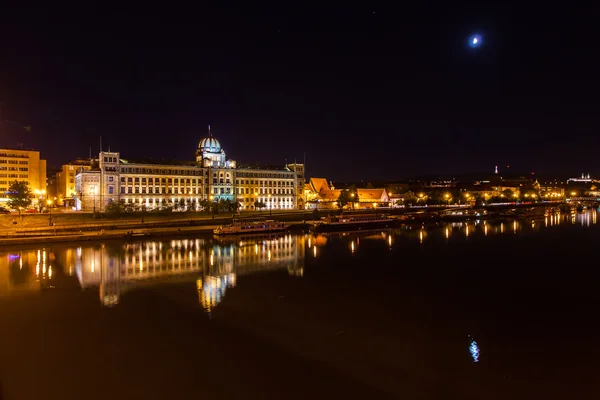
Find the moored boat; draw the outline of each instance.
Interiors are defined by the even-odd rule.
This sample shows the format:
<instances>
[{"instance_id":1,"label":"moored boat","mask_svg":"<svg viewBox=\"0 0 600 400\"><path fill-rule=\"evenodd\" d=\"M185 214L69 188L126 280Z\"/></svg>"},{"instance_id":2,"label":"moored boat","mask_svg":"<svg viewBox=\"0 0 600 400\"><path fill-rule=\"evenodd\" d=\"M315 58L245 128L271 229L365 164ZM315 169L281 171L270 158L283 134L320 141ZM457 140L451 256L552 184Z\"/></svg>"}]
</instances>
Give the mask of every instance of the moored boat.
<instances>
[{"instance_id":1,"label":"moored boat","mask_svg":"<svg viewBox=\"0 0 600 400\"><path fill-rule=\"evenodd\" d=\"M360 229L380 227L390 227L398 223L400 220L393 219L386 215L376 214L370 214L368 215L345 215L324 217L322 220L315 224L314 229L317 232Z\"/></svg>"},{"instance_id":2,"label":"moored boat","mask_svg":"<svg viewBox=\"0 0 600 400\"><path fill-rule=\"evenodd\" d=\"M230 224L226 225L222 225L214 229L214 235L232 235L256 233L273 232L284 231L289 228L289 224L284 224L286 223L271 220L261 221L243 221L235 220Z\"/></svg>"}]
</instances>

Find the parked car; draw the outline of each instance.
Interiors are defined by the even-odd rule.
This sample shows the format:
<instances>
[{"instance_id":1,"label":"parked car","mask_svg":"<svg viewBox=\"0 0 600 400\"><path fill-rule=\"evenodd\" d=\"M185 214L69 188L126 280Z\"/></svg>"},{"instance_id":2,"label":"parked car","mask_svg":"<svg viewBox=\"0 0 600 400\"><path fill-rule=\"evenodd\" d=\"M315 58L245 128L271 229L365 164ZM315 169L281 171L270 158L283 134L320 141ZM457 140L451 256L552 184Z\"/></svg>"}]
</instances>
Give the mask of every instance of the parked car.
<instances>
[{"instance_id":1,"label":"parked car","mask_svg":"<svg viewBox=\"0 0 600 400\"><path fill-rule=\"evenodd\" d=\"M0 207L0 214L10 214L10 211L7 209L3 207Z\"/></svg>"}]
</instances>

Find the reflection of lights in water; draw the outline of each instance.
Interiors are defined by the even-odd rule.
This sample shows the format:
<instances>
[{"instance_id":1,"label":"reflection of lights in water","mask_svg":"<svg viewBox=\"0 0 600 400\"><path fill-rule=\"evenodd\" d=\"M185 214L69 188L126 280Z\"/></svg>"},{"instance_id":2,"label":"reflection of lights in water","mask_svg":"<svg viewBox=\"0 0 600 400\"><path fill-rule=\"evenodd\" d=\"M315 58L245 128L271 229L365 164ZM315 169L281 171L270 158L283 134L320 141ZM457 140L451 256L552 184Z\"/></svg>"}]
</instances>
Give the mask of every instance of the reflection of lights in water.
<instances>
[{"instance_id":1,"label":"reflection of lights in water","mask_svg":"<svg viewBox=\"0 0 600 400\"><path fill-rule=\"evenodd\" d=\"M315 247L317 246L313 247L313 256L316 257L317 255L317 247Z\"/></svg>"},{"instance_id":2,"label":"reflection of lights in water","mask_svg":"<svg viewBox=\"0 0 600 400\"><path fill-rule=\"evenodd\" d=\"M446 226L445 233L445 238L448 239L450 234L449 228L447 227Z\"/></svg>"},{"instance_id":3,"label":"reflection of lights in water","mask_svg":"<svg viewBox=\"0 0 600 400\"><path fill-rule=\"evenodd\" d=\"M355 244L353 240L351 243L351 252L354 253L355 251Z\"/></svg>"},{"instance_id":4,"label":"reflection of lights in water","mask_svg":"<svg viewBox=\"0 0 600 400\"><path fill-rule=\"evenodd\" d=\"M270 248L268 251L268 261L271 261L272 255Z\"/></svg>"},{"instance_id":5,"label":"reflection of lights in water","mask_svg":"<svg viewBox=\"0 0 600 400\"><path fill-rule=\"evenodd\" d=\"M52 276L52 266L49 266L48 271L48 276L51 280Z\"/></svg>"},{"instance_id":6,"label":"reflection of lights in water","mask_svg":"<svg viewBox=\"0 0 600 400\"><path fill-rule=\"evenodd\" d=\"M504 231L504 225L502 222L500 226L501 233L505 232Z\"/></svg>"},{"instance_id":7,"label":"reflection of lights in water","mask_svg":"<svg viewBox=\"0 0 600 400\"><path fill-rule=\"evenodd\" d=\"M422 229L419 233L420 244L421 243L423 243L423 233Z\"/></svg>"},{"instance_id":8,"label":"reflection of lights in water","mask_svg":"<svg viewBox=\"0 0 600 400\"><path fill-rule=\"evenodd\" d=\"M513 231L516 235L517 227L517 221L513 221Z\"/></svg>"},{"instance_id":9,"label":"reflection of lights in water","mask_svg":"<svg viewBox=\"0 0 600 400\"><path fill-rule=\"evenodd\" d=\"M469 235L469 226L470 225L466 224L465 232L465 236L468 237Z\"/></svg>"},{"instance_id":10,"label":"reflection of lights in water","mask_svg":"<svg viewBox=\"0 0 600 400\"><path fill-rule=\"evenodd\" d=\"M312 244L311 246L312 241L311 243L311 237L309 237L308 240L308 247L311 248Z\"/></svg>"},{"instance_id":11,"label":"reflection of lights in water","mask_svg":"<svg viewBox=\"0 0 600 400\"><path fill-rule=\"evenodd\" d=\"M91 262L91 272L94 273L95 269L95 260L92 259Z\"/></svg>"},{"instance_id":12,"label":"reflection of lights in water","mask_svg":"<svg viewBox=\"0 0 600 400\"><path fill-rule=\"evenodd\" d=\"M476 341L472 338L469 347L469 351L474 362L476 363L479 361L480 351L479 347Z\"/></svg>"},{"instance_id":13,"label":"reflection of lights in water","mask_svg":"<svg viewBox=\"0 0 600 400\"><path fill-rule=\"evenodd\" d=\"M388 237L388 244L391 248L392 244L392 237L390 234Z\"/></svg>"},{"instance_id":14,"label":"reflection of lights in water","mask_svg":"<svg viewBox=\"0 0 600 400\"><path fill-rule=\"evenodd\" d=\"M259 251L258 246L258 244L255 244L254 251L255 251L255 255L258 255L258 249Z\"/></svg>"},{"instance_id":15,"label":"reflection of lights in water","mask_svg":"<svg viewBox=\"0 0 600 400\"><path fill-rule=\"evenodd\" d=\"M596 224L597 211L595 209L592 213L592 224Z\"/></svg>"},{"instance_id":16,"label":"reflection of lights in water","mask_svg":"<svg viewBox=\"0 0 600 400\"><path fill-rule=\"evenodd\" d=\"M225 295L226 290L229 288L235 287L236 283L236 275L232 272L221 277L217 276L206 276L204 280L200 278L197 279L196 284L200 303L206 312L211 312L222 300Z\"/></svg>"},{"instance_id":17,"label":"reflection of lights in water","mask_svg":"<svg viewBox=\"0 0 600 400\"><path fill-rule=\"evenodd\" d=\"M110 295L106 295L102 298L102 302L105 307L112 307L116 306L119 302L119 296L116 294L108 294Z\"/></svg>"},{"instance_id":18,"label":"reflection of lights in water","mask_svg":"<svg viewBox=\"0 0 600 400\"><path fill-rule=\"evenodd\" d=\"M210 266L213 266L214 264L214 256L211 252L210 259Z\"/></svg>"},{"instance_id":19,"label":"reflection of lights in water","mask_svg":"<svg viewBox=\"0 0 600 400\"><path fill-rule=\"evenodd\" d=\"M484 233L486 237L488 232L488 227L487 225L488 224L484 225Z\"/></svg>"},{"instance_id":20,"label":"reflection of lights in water","mask_svg":"<svg viewBox=\"0 0 600 400\"><path fill-rule=\"evenodd\" d=\"M143 262L141 258L140 257L139 266L139 270L142 271L143 269Z\"/></svg>"},{"instance_id":21,"label":"reflection of lights in water","mask_svg":"<svg viewBox=\"0 0 600 400\"><path fill-rule=\"evenodd\" d=\"M19 267L21 271L23 266L22 259L22 258L19 258Z\"/></svg>"},{"instance_id":22,"label":"reflection of lights in water","mask_svg":"<svg viewBox=\"0 0 600 400\"><path fill-rule=\"evenodd\" d=\"M545 217L545 227L549 226L548 225L548 217Z\"/></svg>"},{"instance_id":23,"label":"reflection of lights in water","mask_svg":"<svg viewBox=\"0 0 600 400\"><path fill-rule=\"evenodd\" d=\"M189 261L191 264L193 260L193 256L192 251L189 251Z\"/></svg>"}]
</instances>

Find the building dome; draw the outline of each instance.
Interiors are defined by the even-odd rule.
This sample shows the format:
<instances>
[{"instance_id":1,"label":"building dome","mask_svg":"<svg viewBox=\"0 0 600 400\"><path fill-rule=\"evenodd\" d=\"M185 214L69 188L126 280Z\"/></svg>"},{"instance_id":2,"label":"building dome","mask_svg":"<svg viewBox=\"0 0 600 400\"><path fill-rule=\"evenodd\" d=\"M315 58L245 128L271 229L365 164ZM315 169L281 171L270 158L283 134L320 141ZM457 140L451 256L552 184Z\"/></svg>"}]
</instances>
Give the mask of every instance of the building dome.
<instances>
[{"instance_id":1,"label":"building dome","mask_svg":"<svg viewBox=\"0 0 600 400\"><path fill-rule=\"evenodd\" d=\"M198 149L200 152L206 152L217 153L221 151L221 146L218 140L212 137L208 137L203 139L202 139L199 144Z\"/></svg>"}]
</instances>

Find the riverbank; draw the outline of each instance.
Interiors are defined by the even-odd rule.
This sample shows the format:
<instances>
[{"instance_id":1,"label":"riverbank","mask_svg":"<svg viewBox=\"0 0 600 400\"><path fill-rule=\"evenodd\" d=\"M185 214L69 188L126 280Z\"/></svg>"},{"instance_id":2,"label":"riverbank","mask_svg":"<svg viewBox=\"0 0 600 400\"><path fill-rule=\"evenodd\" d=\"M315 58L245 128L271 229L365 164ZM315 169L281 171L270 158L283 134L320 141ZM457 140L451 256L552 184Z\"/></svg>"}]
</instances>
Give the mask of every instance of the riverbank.
<instances>
[{"instance_id":1,"label":"riverbank","mask_svg":"<svg viewBox=\"0 0 600 400\"><path fill-rule=\"evenodd\" d=\"M173 213L160 215L151 213L139 214L105 215L100 218L89 213L42 214L24 215L20 218L11 214L0 216L0 246L25 245L35 243L53 243L79 241L122 239L132 239L144 237L211 234L217 226L231 223L234 218L239 219L247 218L251 219L262 218L278 220L290 223L293 230L302 230L308 228L313 221L336 211L294 211L264 212L251 212L234 215L228 214L213 215L206 213ZM353 211L367 214L384 213L395 215L405 215L409 217L404 223L420 223L431 222L444 207L424 207L405 209L384 209L365 211ZM534 207L544 207L557 204L537 203L532 204L497 206L490 206L489 209L498 210L509 208ZM49 226L50 217L53 225Z\"/></svg>"}]
</instances>

